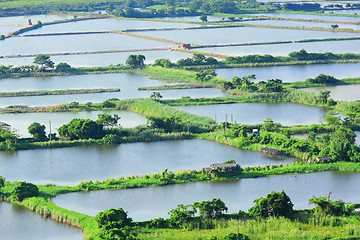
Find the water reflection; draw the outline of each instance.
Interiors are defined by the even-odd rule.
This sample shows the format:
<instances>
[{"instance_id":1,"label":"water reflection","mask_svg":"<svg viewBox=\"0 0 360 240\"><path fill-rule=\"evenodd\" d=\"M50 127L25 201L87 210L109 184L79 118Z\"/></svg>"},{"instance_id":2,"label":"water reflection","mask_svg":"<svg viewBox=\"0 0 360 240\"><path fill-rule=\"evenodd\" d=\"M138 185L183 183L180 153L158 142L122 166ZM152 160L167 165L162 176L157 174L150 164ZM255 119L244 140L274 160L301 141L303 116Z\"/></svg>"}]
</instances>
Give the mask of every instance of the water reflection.
<instances>
[{"instance_id":1,"label":"water reflection","mask_svg":"<svg viewBox=\"0 0 360 240\"><path fill-rule=\"evenodd\" d=\"M108 191L99 191L84 193L74 193L61 195L55 198L55 203L59 206L91 215L95 215L99 212L111 208L117 208L121 207L127 211L130 217L136 220L146 220L161 217L166 218L170 216L166 213L180 204L191 204L196 201L210 200L213 198L219 198L224 201L229 209L229 213L239 212L239 209L247 211L253 204L254 199L265 196L272 191L279 191L284 190L290 197L293 203L295 209L312 208L313 206L308 206L308 200L312 195L319 196L327 196L327 192L332 192L331 199L341 199L355 203L360 201L359 188L357 187L360 180L360 173L346 172L322 172L320 173L303 174L236 180L238 181L192 183L150 188Z\"/></svg>"},{"instance_id":2,"label":"water reflection","mask_svg":"<svg viewBox=\"0 0 360 240\"><path fill-rule=\"evenodd\" d=\"M8 180L30 181L36 183L54 183L64 185L74 185L83 180L101 180L107 178L133 175L136 174L146 174L162 172L167 168L171 171L189 169L200 169L208 166L213 163L220 163L232 159L236 160L242 166L252 166L284 163L282 164L291 163L296 159L288 157L278 159L270 158L267 154L260 152L242 150L215 142L195 139L196 140L169 141L149 142L151 143L142 142L117 145L107 145L80 147L49 149L44 149L4 152L0 152L0 175L2 175Z\"/></svg>"},{"instance_id":3,"label":"water reflection","mask_svg":"<svg viewBox=\"0 0 360 240\"><path fill-rule=\"evenodd\" d=\"M49 240L54 240L69 239L73 240L78 239L78 240L83 239L83 235L82 231L76 228L72 227L68 225L59 223L50 219L44 218L37 214L25 208L18 205L4 202L0 202L0 223L2 227L0 229L0 234L3 239L10 240L21 240L25 239L34 240L40 239Z\"/></svg>"}]
</instances>

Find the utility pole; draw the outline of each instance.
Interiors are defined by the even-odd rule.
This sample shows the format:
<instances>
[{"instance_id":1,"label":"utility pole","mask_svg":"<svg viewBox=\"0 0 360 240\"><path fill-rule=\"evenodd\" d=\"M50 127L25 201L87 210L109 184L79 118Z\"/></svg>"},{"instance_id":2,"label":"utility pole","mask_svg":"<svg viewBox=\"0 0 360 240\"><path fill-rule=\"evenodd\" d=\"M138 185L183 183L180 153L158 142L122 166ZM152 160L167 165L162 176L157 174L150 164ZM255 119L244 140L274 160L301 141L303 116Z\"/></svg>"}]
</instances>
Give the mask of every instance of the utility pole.
<instances>
[{"instance_id":1,"label":"utility pole","mask_svg":"<svg viewBox=\"0 0 360 240\"><path fill-rule=\"evenodd\" d=\"M330 200L330 196L332 193L333 192L328 192L328 200Z\"/></svg>"},{"instance_id":2,"label":"utility pole","mask_svg":"<svg viewBox=\"0 0 360 240\"><path fill-rule=\"evenodd\" d=\"M51 121L49 121L50 129L50 135L49 133L50 143L52 139L51 130Z\"/></svg>"}]
</instances>

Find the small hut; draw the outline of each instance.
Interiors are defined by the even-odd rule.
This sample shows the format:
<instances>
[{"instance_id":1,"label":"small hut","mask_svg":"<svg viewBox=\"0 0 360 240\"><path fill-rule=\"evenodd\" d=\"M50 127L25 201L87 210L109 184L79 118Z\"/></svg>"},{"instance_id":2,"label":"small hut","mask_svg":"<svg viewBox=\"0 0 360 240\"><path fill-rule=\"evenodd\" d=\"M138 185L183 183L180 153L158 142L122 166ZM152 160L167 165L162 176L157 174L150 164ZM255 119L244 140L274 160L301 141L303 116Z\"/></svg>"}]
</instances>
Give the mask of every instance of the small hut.
<instances>
[{"instance_id":1,"label":"small hut","mask_svg":"<svg viewBox=\"0 0 360 240\"><path fill-rule=\"evenodd\" d=\"M217 164L211 164L210 167L211 171L216 170L220 172L229 172L231 176L232 175L236 175L237 165L236 163L221 163Z\"/></svg>"},{"instance_id":2,"label":"small hut","mask_svg":"<svg viewBox=\"0 0 360 240\"><path fill-rule=\"evenodd\" d=\"M8 124L3 122L0 122L0 127L10 127L12 126Z\"/></svg>"},{"instance_id":3,"label":"small hut","mask_svg":"<svg viewBox=\"0 0 360 240\"><path fill-rule=\"evenodd\" d=\"M180 46L181 49L191 49L191 44L185 43L181 43Z\"/></svg>"}]
</instances>

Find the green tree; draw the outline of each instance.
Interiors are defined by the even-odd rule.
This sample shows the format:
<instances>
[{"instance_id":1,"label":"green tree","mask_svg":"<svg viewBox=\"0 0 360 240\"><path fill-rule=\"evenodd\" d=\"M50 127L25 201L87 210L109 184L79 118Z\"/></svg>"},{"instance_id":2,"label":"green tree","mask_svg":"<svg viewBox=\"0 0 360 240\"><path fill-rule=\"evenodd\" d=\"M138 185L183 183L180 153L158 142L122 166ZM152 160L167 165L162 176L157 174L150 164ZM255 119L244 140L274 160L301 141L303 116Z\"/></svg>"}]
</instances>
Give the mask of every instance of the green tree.
<instances>
[{"instance_id":1,"label":"green tree","mask_svg":"<svg viewBox=\"0 0 360 240\"><path fill-rule=\"evenodd\" d=\"M280 123L276 123L270 118L266 118L266 120L264 120L264 122L262 126L262 130L269 132L274 132L278 130L281 125Z\"/></svg>"},{"instance_id":2,"label":"green tree","mask_svg":"<svg viewBox=\"0 0 360 240\"><path fill-rule=\"evenodd\" d=\"M69 72L74 71L74 67L73 69L69 64L65 63L60 63L55 66L55 70L58 72Z\"/></svg>"},{"instance_id":3,"label":"green tree","mask_svg":"<svg viewBox=\"0 0 360 240\"><path fill-rule=\"evenodd\" d=\"M341 121L340 117L338 116L338 112L337 112L334 110L329 110L327 113L326 118L325 116L324 120L327 121L327 125L328 125L334 128L335 126L340 125L340 121Z\"/></svg>"},{"instance_id":4,"label":"green tree","mask_svg":"<svg viewBox=\"0 0 360 240\"><path fill-rule=\"evenodd\" d=\"M171 68L173 65L173 63L168 59L157 59L156 61L155 59L155 64L153 65L158 66L159 66L167 68Z\"/></svg>"},{"instance_id":5,"label":"green tree","mask_svg":"<svg viewBox=\"0 0 360 240\"><path fill-rule=\"evenodd\" d=\"M323 197L319 197L311 196L313 197L309 199L309 204L314 204L316 207L316 211L328 215L340 216L345 215L350 215L351 213L354 209L354 207L349 204L347 204L343 201L341 200L337 200L333 201L327 198Z\"/></svg>"},{"instance_id":6,"label":"green tree","mask_svg":"<svg viewBox=\"0 0 360 240\"><path fill-rule=\"evenodd\" d=\"M113 127L118 125L118 120L121 118L116 114L115 113L112 117L111 115L106 113L101 113L103 114L98 114L98 120L97 118L96 123L105 127Z\"/></svg>"},{"instance_id":7,"label":"green tree","mask_svg":"<svg viewBox=\"0 0 360 240\"><path fill-rule=\"evenodd\" d=\"M207 16L208 15L203 14L200 16L200 20L203 22L207 22L208 21Z\"/></svg>"},{"instance_id":8,"label":"green tree","mask_svg":"<svg viewBox=\"0 0 360 240\"><path fill-rule=\"evenodd\" d=\"M228 210L228 208L226 207L224 202L219 199L215 199L215 198L210 201L195 202L193 206L196 208L199 208L199 212L200 216L204 219L209 218L218 218L224 214L224 212Z\"/></svg>"},{"instance_id":9,"label":"green tree","mask_svg":"<svg viewBox=\"0 0 360 240\"><path fill-rule=\"evenodd\" d=\"M2 176L0 176L0 189L4 187L5 183L5 178Z\"/></svg>"},{"instance_id":10,"label":"green tree","mask_svg":"<svg viewBox=\"0 0 360 240\"><path fill-rule=\"evenodd\" d=\"M46 129L45 125L41 125L40 123L35 122L28 126L28 131L32 136L33 134L33 140L36 141L43 141L47 139L46 136L45 127Z\"/></svg>"},{"instance_id":11,"label":"green tree","mask_svg":"<svg viewBox=\"0 0 360 240\"><path fill-rule=\"evenodd\" d=\"M117 209L111 209L98 213L95 217L95 221L97 222L98 226L101 230L102 239L121 239L125 240L126 239L131 240L136 238L131 230L132 223L132 219L127 217L127 213L121 208Z\"/></svg>"},{"instance_id":12,"label":"green tree","mask_svg":"<svg viewBox=\"0 0 360 240\"><path fill-rule=\"evenodd\" d=\"M324 91L320 91L319 95L320 95L321 100L324 105L326 104L330 96L331 91L326 90Z\"/></svg>"},{"instance_id":13,"label":"green tree","mask_svg":"<svg viewBox=\"0 0 360 240\"><path fill-rule=\"evenodd\" d=\"M62 137L64 137L72 139L99 139L103 137L104 133L103 126L89 119L80 119L76 118L72 120L67 124L65 124L58 129L59 135Z\"/></svg>"},{"instance_id":14,"label":"green tree","mask_svg":"<svg viewBox=\"0 0 360 240\"><path fill-rule=\"evenodd\" d=\"M97 214L95 217L95 221L97 222L99 228L105 227L106 229L115 227L118 228L123 228L123 227L131 225L132 221L132 219L127 217L127 213L121 208L117 208L119 209L112 209L106 210Z\"/></svg>"},{"instance_id":15,"label":"green tree","mask_svg":"<svg viewBox=\"0 0 360 240\"><path fill-rule=\"evenodd\" d=\"M282 216L286 217L290 217L293 213L293 205L290 199L283 190L280 192L276 192L274 191L269 194L264 198L262 197L254 200L255 206L249 209L249 214L255 217L257 216L266 217L264 218L271 216L278 217Z\"/></svg>"},{"instance_id":16,"label":"green tree","mask_svg":"<svg viewBox=\"0 0 360 240\"><path fill-rule=\"evenodd\" d=\"M194 53L192 59L192 61L194 65L198 65L202 64L205 60L206 58L203 54L199 53Z\"/></svg>"},{"instance_id":17,"label":"green tree","mask_svg":"<svg viewBox=\"0 0 360 240\"><path fill-rule=\"evenodd\" d=\"M144 55L129 55L129 56L126 61L126 65L127 65L132 68L143 68L145 65L144 60L145 62L145 58L146 59Z\"/></svg>"},{"instance_id":18,"label":"green tree","mask_svg":"<svg viewBox=\"0 0 360 240\"><path fill-rule=\"evenodd\" d=\"M5 36L4 35L0 35L0 40L5 40Z\"/></svg>"},{"instance_id":19,"label":"green tree","mask_svg":"<svg viewBox=\"0 0 360 240\"><path fill-rule=\"evenodd\" d=\"M206 82L212 79L213 76L206 73L208 72L201 70L200 72L196 73L195 78L196 81Z\"/></svg>"},{"instance_id":20,"label":"green tree","mask_svg":"<svg viewBox=\"0 0 360 240\"><path fill-rule=\"evenodd\" d=\"M195 212L196 214L196 209L191 205L187 205L180 204L177 208L173 209L169 212L170 216L170 218L169 220L172 225L178 227L185 223L186 223L193 219Z\"/></svg>"},{"instance_id":21,"label":"green tree","mask_svg":"<svg viewBox=\"0 0 360 240\"><path fill-rule=\"evenodd\" d=\"M33 197L37 196L39 193L38 187L35 185L31 183L25 182L18 182L15 187L12 193L12 197L13 196L15 200L22 201L26 198Z\"/></svg>"},{"instance_id":22,"label":"green tree","mask_svg":"<svg viewBox=\"0 0 360 240\"><path fill-rule=\"evenodd\" d=\"M51 61L50 56L44 55L37 55L34 60L33 63L40 66L42 69L53 68L54 68L54 63L55 62Z\"/></svg>"},{"instance_id":23,"label":"green tree","mask_svg":"<svg viewBox=\"0 0 360 240\"><path fill-rule=\"evenodd\" d=\"M151 98L156 99L160 99L164 97L159 93L161 92L153 92L150 97Z\"/></svg>"}]
</instances>

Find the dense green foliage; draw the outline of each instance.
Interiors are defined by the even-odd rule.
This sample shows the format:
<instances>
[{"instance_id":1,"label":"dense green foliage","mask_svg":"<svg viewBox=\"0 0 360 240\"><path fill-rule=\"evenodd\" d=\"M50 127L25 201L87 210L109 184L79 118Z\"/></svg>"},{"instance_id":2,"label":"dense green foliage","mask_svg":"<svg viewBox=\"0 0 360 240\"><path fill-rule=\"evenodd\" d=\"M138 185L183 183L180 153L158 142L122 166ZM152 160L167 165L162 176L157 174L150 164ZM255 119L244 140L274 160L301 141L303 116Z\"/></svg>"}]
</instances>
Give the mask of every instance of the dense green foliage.
<instances>
[{"instance_id":1,"label":"dense green foliage","mask_svg":"<svg viewBox=\"0 0 360 240\"><path fill-rule=\"evenodd\" d=\"M138 54L140 55L129 55L129 56L126 61L126 65L130 67L131 68L142 68L146 65L144 64L145 58L145 57L146 56Z\"/></svg>"},{"instance_id":2,"label":"dense green foliage","mask_svg":"<svg viewBox=\"0 0 360 240\"><path fill-rule=\"evenodd\" d=\"M71 139L88 139L92 138L95 139L99 139L103 137L104 133L103 126L89 119L80 119L76 118L72 120L69 123L64 125L58 129L59 134L61 137L65 137Z\"/></svg>"},{"instance_id":3,"label":"dense green foliage","mask_svg":"<svg viewBox=\"0 0 360 240\"><path fill-rule=\"evenodd\" d=\"M33 135L33 140L36 141L43 141L47 139L45 129L46 128L45 125L42 125L36 122L33 122L28 128L29 133L32 135Z\"/></svg>"},{"instance_id":4,"label":"dense green foliage","mask_svg":"<svg viewBox=\"0 0 360 240\"><path fill-rule=\"evenodd\" d=\"M328 198L322 197L318 197L312 196L311 200L310 198L309 200L309 204L315 204L316 208L316 212L317 211L324 214L336 216L342 216L346 215L349 216L354 210L354 206L350 204L346 204L344 201L340 200L336 200L332 201Z\"/></svg>"},{"instance_id":5,"label":"dense green foliage","mask_svg":"<svg viewBox=\"0 0 360 240\"><path fill-rule=\"evenodd\" d=\"M255 217L259 216L265 218L270 216L279 217L281 216L286 217L291 217L293 214L293 205L290 199L286 194L284 191L278 192L274 192L274 191L270 193L264 198L259 198L255 200L254 199L255 206L249 209L249 213L250 215Z\"/></svg>"},{"instance_id":6,"label":"dense green foliage","mask_svg":"<svg viewBox=\"0 0 360 240\"><path fill-rule=\"evenodd\" d=\"M35 185L31 183L25 182L18 182L15 186L15 187L12 193L12 197L16 200L21 202L22 201L26 198L34 197L38 195L39 193L38 187Z\"/></svg>"}]
</instances>

